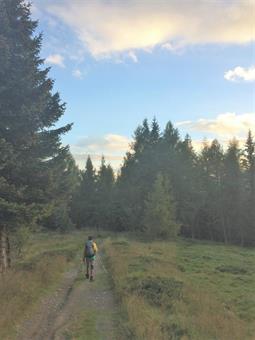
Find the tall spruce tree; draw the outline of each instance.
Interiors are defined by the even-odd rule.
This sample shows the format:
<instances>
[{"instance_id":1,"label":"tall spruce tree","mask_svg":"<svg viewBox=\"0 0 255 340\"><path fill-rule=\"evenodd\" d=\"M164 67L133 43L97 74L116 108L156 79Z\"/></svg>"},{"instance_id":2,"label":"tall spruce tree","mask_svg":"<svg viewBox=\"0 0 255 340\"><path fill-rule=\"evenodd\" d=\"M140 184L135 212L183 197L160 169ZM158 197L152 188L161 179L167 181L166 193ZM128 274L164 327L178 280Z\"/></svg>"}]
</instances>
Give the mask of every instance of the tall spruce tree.
<instances>
[{"instance_id":1,"label":"tall spruce tree","mask_svg":"<svg viewBox=\"0 0 255 340\"><path fill-rule=\"evenodd\" d=\"M177 206L177 219L181 222L182 226L181 232L182 230L183 235L195 238L196 232L196 220L198 216L199 210L201 206L203 201L203 197L200 182L200 170L198 164L198 158L194 150L192 145L192 141L189 135L186 135L184 141L179 141L176 147L178 151L175 161L176 165L178 165L178 171L175 176L175 195Z\"/></svg>"},{"instance_id":2,"label":"tall spruce tree","mask_svg":"<svg viewBox=\"0 0 255 340\"><path fill-rule=\"evenodd\" d=\"M78 228L89 227L93 227L95 223L96 207L96 198L97 184L96 182L97 178L96 173L91 159L89 155L86 162L85 170L81 172L81 176L80 183L74 195L71 207L71 213L72 219Z\"/></svg>"},{"instance_id":3,"label":"tall spruce tree","mask_svg":"<svg viewBox=\"0 0 255 340\"><path fill-rule=\"evenodd\" d=\"M117 184L119 196L119 199L122 203L122 211L125 211L125 215L130 217L128 219L130 222L129 227L138 230L143 228L141 218L144 208L144 203L149 191L150 191L154 182L159 169L159 163L160 163L158 150L161 138L160 135L160 129L155 117L150 126L146 118L142 124L135 130L134 139L131 152L127 154L127 157L125 158Z\"/></svg>"},{"instance_id":4,"label":"tall spruce tree","mask_svg":"<svg viewBox=\"0 0 255 340\"><path fill-rule=\"evenodd\" d=\"M244 220L246 221L245 234L245 242L248 244L255 244L255 208L254 210L255 204L255 142L251 132L249 130L248 135L244 149L243 157L243 166L245 170L245 175L244 173L245 178L244 182L245 188L245 193L244 210L245 208Z\"/></svg>"},{"instance_id":5,"label":"tall spruce tree","mask_svg":"<svg viewBox=\"0 0 255 340\"><path fill-rule=\"evenodd\" d=\"M204 194L203 205L200 210L200 213L198 217L198 232L197 237L202 238L207 238L211 240L222 240L222 211L223 207L221 202L222 196L223 163L223 149L219 142L215 138L209 146L206 142L204 145L199 158L200 165L202 170L201 174L202 188L202 193Z\"/></svg>"},{"instance_id":6,"label":"tall spruce tree","mask_svg":"<svg viewBox=\"0 0 255 340\"><path fill-rule=\"evenodd\" d=\"M153 145L157 143L158 143L160 135L160 128L158 123L155 117L154 117L151 125L150 138L150 143Z\"/></svg>"},{"instance_id":7,"label":"tall spruce tree","mask_svg":"<svg viewBox=\"0 0 255 340\"><path fill-rule=\"evenodd\" d=\"M102 157L101 161L101 165L98 172L97 187L96 211L96 227L102 229L107 229L111 228L112 216L113 192L115 179L114 178L114 173L112 167L108 164L107 166L104 157Z\"/></svg>"},{"instance_id":8,"label":"tall spruce tree","mask_svg":"<svg viewBox=\"0 0 255 340\"><path fill-rule=\"evenodd\" d=\"M167 178L160 174L158 174L152 189L147 198L145 202L145 206L144 215L143 219L144 229L146 233L149 237L176 237L178 232L179 226L176 222L175 209L175 205L171 191L171 187L169 182Z\"/></svg>"},{"instance_id":9,"label":"tall spruce tree","mask_svg":"<svg viewBox=\"0 0 255 340\"><path fill-rule=\"evenodd\" d=\"M79 170L71 154L69 153L60 160L58 157L56 166L58 166L58 171L53 184L54 185L53 190L56 197L52 203L51 212L47 217L43 218L41 222L45 228L58 230L63 231L67 231L73 228L74 224L71 218L71 204L75 193L79 185L80 180L79 177Z\"/></svg>"},{"instance_id":10,"label":"tall spruce tree","mask_svg":"<svg viewBox=\"0 0 255 340\"><path fill-rule=\"evenodd\" d=\"M225 243L233 243L244 244L244 227L242 221L243 217L242 206L242 193L243 189L241 172L240 163L240 157L241 155L237 140L235 139L229 142L228 148L224 156L224 164L223 187L223 194L222 199L223 207L222 226L224 234L224 239Z\"/></svg>"},{"instance_id":11,"label":"tall spruce tree","mask_svg":"<svg viewBox=\"0 0 255 340\"><path fill-rule=\"evenodd\" d=\"M143 125L139 125L135 131L134 136L134 142L132 148L137 156L139 156L143 151L146 146L148 146L148 143L150 139L150 130L149 126L148 121L149 120L145 119L142 124Z\"/></svg>"},{"instance_id":12,"label":"tall spruce tree","mask_svg":"<svg viewBox=\"0 0 255 340\"><path fill-rule=\"evenodd\" d=\"M21 0L0 0L0 56L1 60L0 77L0 129L1 149L10 154L10 160L2 162L0 167L1 189L3 193L1 197L0 214L2 218L0 224L0 232L1 244L6 244L7 235L10 230L24 223L28 224L37 220L39 216L45 214L47 208L56 197L51 188L57 171L56 161L67 153L67 148L62 147L60 136L70 130L71 125L67 125L61 128L54 129L54 125L64 113L65 105L60 102L59 93L53 94L53 82L48 76L49 69L43 69L43 61L40 57L42 35L35 36L37 22L32 20L30 14L30 5ZM1 260L1 266L6 268L6 260Z\"/></svg>"}]
</instances>

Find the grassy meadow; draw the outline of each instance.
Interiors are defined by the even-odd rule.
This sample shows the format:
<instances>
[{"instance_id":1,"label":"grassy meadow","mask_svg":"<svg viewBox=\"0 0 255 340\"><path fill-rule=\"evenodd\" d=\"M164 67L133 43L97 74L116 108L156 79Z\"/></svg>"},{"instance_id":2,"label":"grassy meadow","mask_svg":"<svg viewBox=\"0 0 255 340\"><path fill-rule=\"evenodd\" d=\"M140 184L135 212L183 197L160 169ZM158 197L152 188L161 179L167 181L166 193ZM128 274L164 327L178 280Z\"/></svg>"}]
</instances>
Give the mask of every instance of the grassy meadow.
<instances>
[{"instance_id":1,"label":"grassy meadow","mask_svg":"<svg viewBox=\"0 0 255 340\"><path fill-rule=\"evenodd\" d=\"M255 329L255 250L213 243L198 242L186 240L148 242L129 236L103 234L97 239L102 255L98 261L104 261L108 274L100 272L94 285L95 295L112 285L116 299L119 303L117 320L120 337L115 340L126 339L163 339L227 340L254 339ZM33 312L42 297L52 293L60 283L64 272L74 266L80 266L80 259L85 233L80 232L65 235L51 234L34 235L25 248L22 258L14 261L12 269L0 279L0 339L14 339L19 324ZM69 327L68 339L96 339L95 326L98 316L84 310ZM77 286L84 279L81 272L77 278ZM84 337L85 333L89 338Z\"/></svg>"},{"instance_id":2,"label":"grassy meadow","mask_svg":"<svg viewBox=\"0 0 255 340\"><path fill-rule=\"evenodd\" d=\"M193 339L200 340L211 339L228 340L254 339L255 329L255 267L255 250L223 245L219 244L187 241L169 242L148 242L136 241L125 238L118 238L114 240L108 239L105 243L105 250L114 285L126 315L126 324L130 332L130 338L139 339Z\"/></svg>"}]
</instances>

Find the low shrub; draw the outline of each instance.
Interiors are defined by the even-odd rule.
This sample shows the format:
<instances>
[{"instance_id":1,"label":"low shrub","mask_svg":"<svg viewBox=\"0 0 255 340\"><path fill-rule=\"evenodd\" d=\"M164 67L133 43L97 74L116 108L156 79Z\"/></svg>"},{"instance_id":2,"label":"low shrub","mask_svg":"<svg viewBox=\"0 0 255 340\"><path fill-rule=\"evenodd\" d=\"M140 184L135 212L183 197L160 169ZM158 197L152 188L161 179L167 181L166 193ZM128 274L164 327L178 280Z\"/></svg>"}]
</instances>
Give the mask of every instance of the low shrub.
<instances>
[{"instance_id":1,"label":"low shrub","mask_svg":"<svg viewBox=\"0 0 255 340\"><path fill-rule=\"evenodd\" d=\"M163 335L164 339L175 340L184 339L184 336L188 336L188 334L187 330L180 327L181 326L173 322L169 322L171 323L163 323L161 327L161 331Z\"/></svg>"},{"instance_id":2,"label":"low shrub","mask_svg":"<svg viewBox=\"0 0 255 340\"><path fill-rule=\"evenodd\" d=\"M182 291L183 283L173 278L151 277L146 277L148 278L140 279L134 278L130 280L128 290L144 298L148 302L153 305L158 306L165 306L168 308L172 308L176 300L182 299Z\"/></svg>"}]
</instances>

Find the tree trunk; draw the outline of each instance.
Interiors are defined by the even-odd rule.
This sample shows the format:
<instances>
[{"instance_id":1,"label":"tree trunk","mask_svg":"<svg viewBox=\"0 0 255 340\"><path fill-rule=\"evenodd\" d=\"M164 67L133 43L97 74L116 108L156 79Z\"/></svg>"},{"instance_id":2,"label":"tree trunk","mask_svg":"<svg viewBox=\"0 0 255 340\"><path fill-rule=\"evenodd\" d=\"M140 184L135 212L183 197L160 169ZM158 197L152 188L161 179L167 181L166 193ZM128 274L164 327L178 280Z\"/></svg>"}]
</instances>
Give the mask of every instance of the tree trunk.
<instances>
[{"instance_id":1,"label":"tree trunk","mask_svg":"<svg viewBox=\"0 0 255 340\"><path fill-rule=\"evenodd\" d=\"M7 252L7 256L8 268L12 267L11 266L11 251L10 242L8 234L7 234L6 238Z\"/></svg>"},{"instance_id":2,"label":"tree trunk","mask_svg":"<svg viewBox=\"0 0 255 340\"><path fill-rule=\"evenodd\" d=\"M244 235L242 227L241 229L241 247L245 246L244 245Z\"/></svg>"},{"instance_id":3,"label":"tree trunk","mask_svg":"<svg viewBox=\"0 0 255 340\"><path fill-rule=\"evenodd\" d=\"M222 221L223 229L224 243L227 244L228 244L228 240L227 231L226 223L224 217L223 217Z\"/></svg>"},{"instance_id":4,"label":"tree trunk","mask_svg":"<svg viewBox=\"0 0 255 340\"><path fill-rule=\"evenodd\" d=\"M8 236L5 227L4 227L0 229L0 273L4 273L8 268L10 268L11 261L10 260L10 245Z\"/></svg>"}]
</instances>

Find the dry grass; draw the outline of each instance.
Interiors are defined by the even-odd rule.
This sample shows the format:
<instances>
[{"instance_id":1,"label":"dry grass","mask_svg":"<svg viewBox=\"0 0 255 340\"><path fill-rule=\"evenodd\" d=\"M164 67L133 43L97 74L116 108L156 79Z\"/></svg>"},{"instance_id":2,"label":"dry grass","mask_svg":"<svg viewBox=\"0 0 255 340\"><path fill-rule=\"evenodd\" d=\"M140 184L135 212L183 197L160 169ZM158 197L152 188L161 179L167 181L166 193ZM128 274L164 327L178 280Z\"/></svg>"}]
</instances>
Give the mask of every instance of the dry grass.
<instances>
[{"instance_id":1,"label":"dry grass","mask_svg":"<svg viewBox=\"0 0 255 340\"><path fill-rule=\"evenodd\" d=\"M187 242L142 242L116 236L108 239L103 242L108 261L107 265L113 281L115 289L121 303L122 313L127 318L122 320L123 331L129 339L163 340L168 339L193 340L225 340L254 339L255 329L255 295L254 291L255 279L254 263L255 259L255 251L219 245ZM70 235L43 235L33 240L25 251L23 260L16 263L13 269L0 280L0 339L15 339L15 331L17 326L26 315L32 312L41 296L50 292L56 287L63 273L73 261L76 254L80 254L84 236L78 233Z\"/></svg>"},{"instance_id":2,"label":"dry grass","mask_svg":"<svg viewBox=\"0 0 255 340\"><path fill-rule=\"evenodd\" d=\"M148 243L128 241L123 239L106 242L105 247L108 258L109 268L112 273L115 287L128 316L129 324L134 339L148 339L152 340L167 339L193 339L197 340L212 339L229 340L254 339L252 330L255 323L240 318L234 305L228 305L226 296L222 295L221 289L226 289L230 278L226 276L226 283L222 280L221 287L217 286L217 274L213 268L208 273L208 278L211 286L208 290L209 284L200 279L205 273L196 269L192 274L184 270L180 265L180 257L184 256L180 251L181 243L165 242L158 242ZM181 294L176 297L163 295L162 302L159 298L159 289L166 290L163 284L167 279L182 284ZM144 280L147 284L143 295L141 293L141 284ZM222 261L228 261L229 249ZM129 289L135 281L138 289ZM209 251L219 251L211 245ZM189 256L197 257L195 244L194 254ZM197 260L197 267L200 261L202 266L202 260ZM198 254L201 251L198 246Z\"/></svg>"},{"instance_id":3,"label":"dry grass","mask_svg":"<svg viewBox=\"0 0 255 340\"><path fill-rule=\"evenodd\" d=\"M179 316L179 321L184 328L189 330L189 334L195 339L224 339L233 340L248 339L247 330L245 322L239 318L232 311L225 308L224 303L219 302L218 298L203 290L190 286L192 287L186 287L184 291L184 302L178 304L177 308L177 312Z\"/></svg>"},{"instance_id":4,"label":"dry grass","mask_svg":"<svg viewBox=\"0 0 255 340\"><path fill-rule=\"evenodd\" d=\"M77 238L72 236L53 235L49 238L49 234L35 237L28 245L23 259L15 263L13 269L0 278L0 339L15 339L17 327L24 318L31 313L36 304L43 295L51 292L56 287L57 283L61 280L62 274L70 265L72 259L76 256L79 242Z\"/></svg>"}]
</instances>

